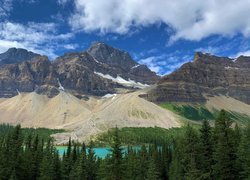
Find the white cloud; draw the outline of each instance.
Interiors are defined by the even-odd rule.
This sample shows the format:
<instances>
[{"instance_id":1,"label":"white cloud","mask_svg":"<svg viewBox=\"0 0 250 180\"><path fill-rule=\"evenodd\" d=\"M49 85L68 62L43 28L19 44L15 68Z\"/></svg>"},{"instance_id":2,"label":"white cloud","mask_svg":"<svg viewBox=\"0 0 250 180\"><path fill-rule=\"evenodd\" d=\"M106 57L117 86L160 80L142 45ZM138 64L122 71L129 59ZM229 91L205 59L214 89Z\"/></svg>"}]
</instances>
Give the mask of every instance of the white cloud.
<instances>
[{"instance_id":1,"label":"white cloud","mask_svg":"<svg viewBox=\"0 0 250 180\"><path fill-rule=\"evenodd\" d=\"M203 47L195 49L195 52L199 52L212 54L215 55L220 52L221 52L222 49L218 48L220 47L206 46L208 47Z\"/></svg>"},{"instance_id":2,"label":"white cloud","mask_svg":"<svg viewBox=\"0 0 250 180\"><path fill-rule=\"evenodd\" d=\"M76 44L67 44L67 40L68 40L74 36L72 33L61 34L57 32L57 25L54 23L38 23L30 22L26 24L22 24L9 22L2 22L0 25L0 53L5 51L11 47L23 48L51 57L49 58L54 58L57 56L55 50L59 48L70 49L77 46ZM64 43L59 43L62 42Z\"/></svg>"},{"instance_id":3,"label":"white cloud","mask_svg":"<svg viewBox=\"0 0 250 180\"><path fill-rule=\"evenodd\" d=\"M162 23L166 24L174 31L174 35L171 37L171 41L175 41L179 39L196 40L200 40L211 35L217 34L225 36L232 36L238 33L240 33L248 37L250 36L250 18L249 14L250 10L250 0L210 0L206 1L196 0L148 0L104 0L75 0L75 12L70 19L69 22L74 30L82 30L87 32L98 31L102 33L110 33L108 32L123 34L130 32L133 27L149 26L149 25Z\"/></svg>"},{"instance_id":4,"label":"white cloud","mask_svg":"<svg viewBox=\"0 0 250 180\"><path fill-rule=\"evenodd\" d=\"M57 2L58 4L63 6L67 4L67 3L71 1L72 0L57 0Z\"/></svg>"},{"instance_id":5,"label":"white cloud","mask_svg":"<svg viewBox=\"0 0 250 180\"><path fill-rule=\"evenodd\" d=\"M250 50L246 50L248 51L239 52L235 55L231 56L234 58L236 58L240 56L250 56Z\"/></svg>"},{"instance_id":6,"label":"white cloud","mask_svg":"<svg viewBox=\"0 0 250 180\"><path fill-rule=\"evenodd\" d=\"M12 9L12 0L0 0L0 21L2 17L3 18L4 18L9 15L9 13Z\"/></svg>"},{"instance_id":7,"label":"white cloud","mask_svg":"<svg viewBox=\"0 0 250 180\"><path fill-rule=\"evenodd\" d=\"M181 57L180 52L177 51L169 54L164 54L156 56L152 56L139 60L138 63L146 65L153 71L157 73L159 75L164 75L168 74L172 72L178 68L183 64L192 60L193 57L188 55L184 56Z\"/></svg>"}]
</instances>

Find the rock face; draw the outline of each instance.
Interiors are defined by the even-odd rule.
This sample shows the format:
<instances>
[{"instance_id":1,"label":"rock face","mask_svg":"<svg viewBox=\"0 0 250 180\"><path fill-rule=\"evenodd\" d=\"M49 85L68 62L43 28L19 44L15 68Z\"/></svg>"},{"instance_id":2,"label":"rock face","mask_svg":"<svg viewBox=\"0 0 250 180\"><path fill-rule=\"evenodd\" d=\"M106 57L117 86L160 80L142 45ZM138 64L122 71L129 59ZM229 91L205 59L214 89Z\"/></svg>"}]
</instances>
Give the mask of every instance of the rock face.
<instances>
[{"instance_id":1,"label":"rock face","mask_svg":"<svg viewBox=\"0 0 250 180\"><path fill-rule=\"evenodd\" d=\"M9 64L18 63L25 61L30 60L36 57L40 56L41 55L25 50L26 49L16 48L10 48L9 50L4 53L0 54L0 66L5 64Z\"/></svg>"},{"instance_id":2,"label":"rock face","mask_svg":"<svg viewBox=\"0 0 250 180\"><path fill-rule=\"evenodd\" d=\"M84 94L88 94L100 96L110 93L115 93L117 88L125 88L130 89L146 87L149 84L155 83L159 78L155 73L151 71L145 66L139 64L132 60L128 53L122 51L114 48L103 43L95 43L85 52L73 53L69 53L57 58L54 62L49 61L47 57L38 55L34 53L23 50L12 48L5 53L1 54L0 56L2 64L0 67L0 97L10 97L14 96L20 92L30 92L34 91L40 94L45 94L52 97L58 94L60 90L66 90L71 92L78 97L80 97Z\"/></svg>"},{"instance_id":3,"label":"rock face","mask_svg":"<svg viewBox=\"0 0 250 180\"><path fill-rule=\"evenodd\" d=\"M16 95L20 92L30 92L35 91L42 94L48 94L48 96L53 96L59 92L55 86L57 82L56 75L55 71L54 71L51 63L46 56L41 56L31 61L25 61L21 63L15 64L10 64L0 67L0 97L11 97Z\"/></svg>"},{"instance_id":4,"label":"rock face","mask_svg":"<svg viewBox=\"0 0 250 180\"><path fill-rule=\"evenodd\" d=\"M205 95L211 96L218 95L226 95L249 104L250 104L250 57L241 56L234 60L224 57L219 57L208 54L196 53L195 56L194 61L185 64L179 69L171 74L164 77L158 82L157 86L150 91L146 97L151 101L160 102L167 102L165 101L174 102L205 102L206 100Z\"/></svg>"},{"instance_id":5,"label":"rock face","mask_svg":"<svg viewBox=\"0 0 250 180\"><path fill-rule=\"evenodd\" d=\"M156 82L159 78L156 74L156 73L149 70L147 66L138 64L138 63L134 61L128 53L114 48L103 43L98 42L98 43L93 44L87 51L88 55L89 53L100 66L101 63L103 65L102 72L102 73L107 74L111 73L110 74L115 77L117 76L115 75L121 75L124 79L128 80L129 79L135 80L135 81L147 84L152 84ZM100 67L99 70L101 71Z\"/></svg>"}]
</instances>

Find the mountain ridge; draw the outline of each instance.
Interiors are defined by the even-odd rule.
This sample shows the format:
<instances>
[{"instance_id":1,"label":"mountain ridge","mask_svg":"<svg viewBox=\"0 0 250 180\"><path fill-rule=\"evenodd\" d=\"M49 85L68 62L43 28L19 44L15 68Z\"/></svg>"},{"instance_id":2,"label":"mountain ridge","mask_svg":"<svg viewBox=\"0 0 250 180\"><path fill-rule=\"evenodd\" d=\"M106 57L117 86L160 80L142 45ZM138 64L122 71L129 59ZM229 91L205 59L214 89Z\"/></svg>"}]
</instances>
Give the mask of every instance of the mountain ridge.
<instances>
[{"instance_id":1,"label":"mountain ridge","mask_svg":"<svg viewBox=\"0 0 250 180\"><path fill-rule=\"evenodd\" d=\"M160 81L157 83L156 87L151 90L146 96L150 100L156 102L162 102L166 101L173 102L188 102L192 103L201 102L206 102L205 94L210 96L221 95L226 95L234 98L244 102L250 104L250 78L248 74L250 73L250 57L241 56L233 60L232 58L214 56L209 54L204 54L199 52L195 54L193 62L189 62L182 65L179 69L172 73L166 76L162 77Z\"/></svg>"},{"instance_id":2,"label":"mountain ridge","mask_svg":"<svg viewBox=\"0 0 250 180\"><path fill-rule=\"evenodd\" d=\"M11 97L17 95L18 91L23 92L32 92L34 91L40 94L45 94L51 97L57 95L61 89L69 91L79 97L86 94L101 96L110 93L116 93L118 88L133 89L142 88L150 84L156 83L159 78L156 74L143 65L140 65L132 59L128 53L112 47L103 43L95 43L88 50L83 52L67 53L57 58L53 61L49 61L47 57L39 55L28 60L23 60L20 62L0 65L0 97ZM21 50L26 52L28 50Z\"/></svg>"},{"instance_id":3,"label":"mountain ridge","mask_svg":"<svg viewBox=\"0 0 250 180\"><path fill-rule=\"evenodd\" d=\"M26 50L27 49L17 48L10 48L5 52L0 54L0 66L3 65L7 64L20 63L24 61L27 61L33 59L33 58L41 56L42 55Z\"/></svg>"}]
</instances>

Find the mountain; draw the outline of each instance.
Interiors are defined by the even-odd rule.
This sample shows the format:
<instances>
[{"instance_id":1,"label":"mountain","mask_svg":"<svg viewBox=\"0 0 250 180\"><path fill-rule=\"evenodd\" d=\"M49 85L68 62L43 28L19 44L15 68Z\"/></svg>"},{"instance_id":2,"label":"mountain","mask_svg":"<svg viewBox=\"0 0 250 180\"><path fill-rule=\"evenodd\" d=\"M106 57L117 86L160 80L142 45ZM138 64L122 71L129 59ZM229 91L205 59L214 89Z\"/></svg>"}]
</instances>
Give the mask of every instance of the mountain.
<instances>
[{"instance_id":1,"label":"mountain","mask_svg":"<svg viewBox=\"0 0 250 180\"><path fill-rule=\"evenodd\" d=\"M219 57L208 54L204 54L199 52L195 54L193 62L189 62L181 66L178 70L174 72L169 75L165 76L159 81L155 87L151 89L145 97L152 101L159 103L160 102L181 102L202 103L206 102L208 98L213 96L224 95L239 100L248 104L250 104L250 57L241 56L236 59L232 59L225 57Z\"/></svg>"},{"instance_id":2,"label":"mountain","mask_svg":"<svg viewBox=\"0 0 250 180\"><path fill-rule=\"evenodd\" d=\"M25 49L17 48L10 48L4 53L0 54L0 66L5 64L9 64L18 63L25 61L30 60L36 57L40 56L41 55L32 52Z\"/></svg>"},{"instance_id":3,"label":"mountain","mask_svg":"<svg viewBox=\"0 0 250 180\"><path fill-rule=\"evenodd\" d=\"M151 84L156 83L159 78L156 74L148 69L145 65L141 65L136 62L125 52L114 48L103 43L95 43L86 51L82 52L68 53L60 57L53 61L49 61L47 57L35 55L35 54L26 50L16 50L23 52L22 56L12 48L3 54L13 54L8 56L13 61L8 60L8 64L6 63L0 67L0 97L11 97L16 95L20 92L31 92L35 91L39 94L45 94L49 97L53 97L60 93L59 91L65 90L70 92L80 98L87 94L101 96L110 93L115 93L119 90L117 88L130 90L144 88ZM25 55L26 53L26 58L31 57L24 62Z\"/></svg>"},{"instance_id":4,"label":"mountain","mask_svg":"<svg viewBox=\"0 0 250 180\"><path fill-rule=\"evenodd\" d=\"M177 70L169 75L160 78L146 67L135 62L128 53L99 42L91 45L86 51L67 53L51 62L46 56L39 56L17 63L5 64L0 66L0 123L20 124L25 127L63 128L67 132L54 135L57 143L65 143L70 138L80 141L86 141L105 131L116 126L121 127L159 127L166 128L179 127L188 122L200 123L195 121L205 118L211 119L214 117L212 113L223 108L229 112L243 125L249 121L250 113L250 57L241 56L236 59L232 59L225 57L219 57L208 54L196 53L193 62L186 63ZM176 102L169 105L165 102Z\"/></svg>"}]
</instances>

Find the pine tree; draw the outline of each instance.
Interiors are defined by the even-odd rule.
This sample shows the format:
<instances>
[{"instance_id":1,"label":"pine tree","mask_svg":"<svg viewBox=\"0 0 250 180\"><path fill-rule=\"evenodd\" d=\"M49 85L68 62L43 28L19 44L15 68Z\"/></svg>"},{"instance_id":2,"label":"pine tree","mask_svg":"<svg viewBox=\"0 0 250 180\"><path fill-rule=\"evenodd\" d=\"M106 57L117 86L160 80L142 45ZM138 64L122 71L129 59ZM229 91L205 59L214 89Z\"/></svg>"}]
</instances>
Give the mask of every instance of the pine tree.
<instances>
[{"instance_id":1,"label":"pine tree","mask_svg":"<svg viewBox=\"0 0 250 180\"><path fill-rule=\"evenodd\" d=\"M197 133L192 127L188 125L184 136L183 147L183 155L182 164L184 168L185 178L186 179L196 179L200 178L201 175L200 170L200 147L199 138Z\"/></svg>"},{"instance_id":2,"label":"pine tree","mask_svg":"<svg viewBox=\"0 0 250 180\"><path fill-rule=\"evenodd\" d=\"M87 155L87 159L86 164L87 162L86 167L87 165L86 171L87 169L87 179L90 180L95 180L97 176L97 170L98 172L96 161L97 161L95 153L93 149L93 142L91 141L89 145L89 147L87 151L88 152Z\"/></svg>"},{"instance_id":3,"label":"pine tree","mask_svg":"<svg viewBox=\"0 0 250 180\"><path fill-rule=\"evenodd\" d=\"M50 138L47 143L46 148L44 152L44 155L41 164L40 169L40 173L39 180L56 180L58 177L58 171L60 172L59 168L57 163L59 158L57 154L57 152L54 148L53 144L52 143ZM55 159L56 157L56 161Z\"/></svg>"},{"instance_id":4,"label":"pine tree","mask_svg":"<svg viewBox=\"0 0 250 180\"><path fill-rule=\"evenodd\" d=\"M216 179L223 180L233 180L237 178L237 174L235 164L236 166L235 154L236 154L233 142L234 138L233 137L233 133L231 127L232 123L230 119L224 110L221 110L221 111L218 117L215 122L214 139L215 143L214 156L215 165L213 167L213 174Z\"/></svg>"},{"instance_id":5,"label":"pine tree","mask_svg":"<svg viewBox=\"0 0 250 180\"><path fill-rule=\"evenodd\" d=\"M212 175L213 156L213 150L212 139L212 135L211 128L208 121L206 120L204 120L202 126L201 130L200 128L201 136L200 134L201 144L201 163L202 179L210 179Z\"/></svg>"},{"instance_id":6,"label":"pine tree","mask_svg":"<svg viewBox=\"0 0 250 180\"><path fill-rule=\"evenodd\" d=\"M182 138L178 139L180 138L176 139L174 139L171 146L172 146L172 161L170 162L170 166L168 176L170 180L179 180L183 179L184 175L184 171L183 167L181 163L181 161L183 158L183 149L182 145L183 143L183 139Z\"/></svg>"},{"instance_id":7,"label":"pine tree","mask_svg":"<svg viewBox=\"0 0 250 180\"><path fill-rule=\"evenodd\" d=\"M138 178L141 179L145 179L146 177L147 170L147 166L146 165L148 164L149 156L147 149L145 145L144 144L141 148L141 151L140 149L138 156L139 154L139 168L140 166L139 171Z\"/></svg>"},{"instance_id":8,"label":"pine tree","mask_svg":"<svg viewBox=\"0 0 250 180\"><path fill-rule=\"evenodd\" d=\"M69 177L72 167L72 155L71 157L72 149L72 143L71 138L69 138L67 150L63 157L62 164L62 178L65 179L69 179Z\"/></svg>"},{"instance_id":9,"label":"pine tree","mask_svg":"<svg viewBox=\"0 0 250 180\"><path fill-rule=\"evenodd\" d=\"M121 144L118 133L118 128L116 127L114 132L113 141L111 146L111 150L112 156L111 161L112 165L111 163L112 177L110 178L114 180L118 180L122 179L124 174L123 169L122 155L123 155L122 151Z\"/></svg>"},{"instance_id":10,"label":"pine tree","mask_svg":"<svg viewBox=\"0 0 250 180\"><path fill-rule=\"evenodd\" d=\"M125 162L126 169L125 174L125 179L137 179L138 173L139 172L138 169L140 167L138 161L137 155L135 151L134 151L132 147L128 147L128 151L126 155L124 160Z\"/></svg>"},{"instance_id":11,"label":"pine tree","mask_svg":"<svg viewBox=\"0 0 250 180\"><path fill-rule=\"evenodd\" d=\"M245 130L244 128L244 130L243 133L239 147L238 154L239 157L238 162L238 166L240 166L241 167L239 175L241 179L250 179L250 125L249 123Z\"/></svg>"},{"instance_id":12,"label":"pine tree","mask_svg":"<svg viewBox=\"0 0 250 180\"><path fill-rule=\"evenodd\" d=\"M145 180L155 180L159 179L159 174L158 172L153 158L151 157L148 162L148 168L146 174Z\"/></svg>"},{"instance_id":13,"label":"pine tree","mask_svg":"<svg viewBox=\"0 0 250 180\"><path fill-rule=\"evenodd\" d=\"M86 180L87 178L87 172L86 168L87 170L86 163L87 159L86 158L86 147L84 143L82 145L80 156L80 158L78 158L77 167L75 170L77 173L77 179L82 180Z\"/></svg>"}]
</instances>

